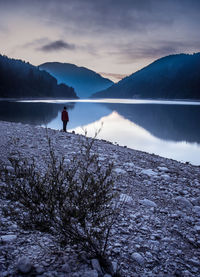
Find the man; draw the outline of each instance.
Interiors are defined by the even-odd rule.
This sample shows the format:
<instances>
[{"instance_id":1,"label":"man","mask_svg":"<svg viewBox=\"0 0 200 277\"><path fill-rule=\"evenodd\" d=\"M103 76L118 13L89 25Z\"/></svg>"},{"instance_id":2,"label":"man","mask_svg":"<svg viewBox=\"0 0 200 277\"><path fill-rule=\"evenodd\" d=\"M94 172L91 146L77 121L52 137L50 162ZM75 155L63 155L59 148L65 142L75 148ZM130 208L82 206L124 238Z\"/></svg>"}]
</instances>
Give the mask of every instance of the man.
<instances>
[{"instance_id":1,"label":"man","mask_svg":"<svg viewBox=\"0 0 200 277\"><path fill-rule=\"evenodd\" d=\"M63 131L66 132L66 129L67 123L69 120L69 119L68 113L65 106L63 109L61 118L63 122Z\"/></svg>"}]
</instances>

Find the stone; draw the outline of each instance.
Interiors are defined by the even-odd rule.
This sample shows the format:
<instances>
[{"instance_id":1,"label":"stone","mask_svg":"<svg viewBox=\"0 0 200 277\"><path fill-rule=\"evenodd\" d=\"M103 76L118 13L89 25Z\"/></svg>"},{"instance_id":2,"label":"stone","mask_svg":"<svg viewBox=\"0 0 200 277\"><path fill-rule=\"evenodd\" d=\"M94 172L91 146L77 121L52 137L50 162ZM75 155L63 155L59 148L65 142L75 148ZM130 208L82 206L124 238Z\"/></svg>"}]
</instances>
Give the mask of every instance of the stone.
<instances>
[{"instance_id":1,"label":"stone","mask_svg":"<svg viewBox=\"0 0 200 277\"><path fill-rule=\"evenodd\" d=\"M149 177L156 176L158 175L156 171L155 173L152 169L143 169L141 172L141 173L149 176Z\"/></svg>"},{"instance_id":2,"label":"stone","mask_svg":"<svg viewBox=\"0 0 200 277\"><path fill-rule=\"evenodd\" d=\"M136 261L139 265L143 265L145 262L145 260L142 256L142 255L136 252L131 255L132 259Z\"/></svg>"},{"instance_id":3,"label":"stone","mask_svg":"<svg viewBox=\"0 0 200 277\"><path fill-rule=\"evenodd\" d=\"M15 240L16 240L17 236L15 235L4 235L0 237L0 241L7 243L11 242Z\"/></svg>"},{"instance_id":4,"label":"stone","mask_svg":"<svg viewBox=\"0 0 200 277\"><path fill-rule=\"evenodd\" d=\"M144 200L139 200L139 203L148 207L157 207L157 204L156 203L152 201L147 199L142 199Z\"/></svg>"},{"instance_id":5,"label":"stone","mask_svg":"<svg viewBox=\"0 0 200 277\"><path fill-rule=\"evenodd\" d=\"M193 205L198 206L200 206L200 196L192 200Z\"/></svg>"},{"instance_id":6,"label":"stone","mask_svg":"<svg viewBox=\"0 0 200 277\"><path fill-rule=\"evenodd\" d=\"M200 225L195 225L194 228L194 230L198 233L200 233Z\"/></svg>"},{"instance_id":7,"label":"stone","mask_svg":"<svg viewBox=\"0 0 200 277\"><path fill-rule=\"evenodd\" d=\"M165 172L169 172L169 169L166 167L157 167L159 171Z\"/></svg>"},{"instance_id":8,"label":"stone","mask_svg":"<svg viewBox=\"0 0 200 277\"><path fill-rule=\"evenodd\" d=\"M179 203L179 205L180 205L184 208L188 209L192 209L193 207L192 203L187 199L185 197L179 196L175 198L175 201Z\"/></svg>"},{"instance_id":9,"label":"stone","mask_svg":"<svg viewBox=\"0 0 200 277\"><path fill-rule=\"evenodd\" d=\"M62 267L62 271L68 273L72 272L71 271L71 269L68 263L65 263Z\"/></svg>"},{"instance_id":10,"label":"stone","mask_svg":"<svg viewBox=\"0 0 200 277\"><path fill-rule=\"evenodd\" d=\"M200 218L200 206L194 206L193 209L194 214L195 212Z\"/></svg>"},{"instance_id":11,"label":"stone","mask_svg":"<svg viewBox=\"0 0 200 277\"><path fill-rule=\"evenodd\" d=\"M189 259L188 262L193 265L196 266L200 267L198 266L200 266L200 261L195 258L191 258L193 259Z\"/></svg>"},{"instance_id":12,"label":"stone","mask_svg":"<svg viewBox=\"0 0 200 277\"><path fill-rule=\"evenodd\" d=\"M111 265L112 263L112 269L115 274L117 271L118 265L116 261L112 261Z\"/></svg>"},{"instance_id":13,"label":"stone","mask_svg":"<svg viewBox=\"0 0 200 277\"><path fill-rule=\"evenodd\" d=\"M97 271L95 270L87 270L89 271L85 271L82 275L82 277L98 277L99 275ZM78 276L80 276L79 274Z\"/></svg>"},{"instance_id":14,"label":"stone","mask_svg":"<svg viewBox=\"0 0 200 277\"><path fill-rule=\"evenodd\" d=\"M92 268L98 272L98 274L102 275L103 274L101 268L101 267L98 260L97 259L93 259L91 260Z\"/></svg>"},{"instance_id":15,"label":"stone","mask_svg":"<svg viewBox=\"0 0 200 277\"><path fill-rule=\"evenodd\" d=\"M13 173L15 172L14 168L11 166L7 166L6 169L8 172Z\"/></svg>"},{"instance_id":16,"label":"stone","mask_svg":"<svg viewBox=\"0 0 200 277\"><path fill-rule=\"evenodd\" d=\"M45 271L43 267L39 266L38 265L35 269L36 273L40 275L41 273L42 275Z\"/></svg>"},{"instance_id":17,"label":"stone","mask_svg":"<svg viewBox=\"0 0 200 277\"><path fill-rule=\"evenodd\" d=\"M120 168L115 168L114 170L116 173L120 175L121 174L126 174L126 171Z\"/></svg>"},{"instance_id":18,"label":"stone","mask_svg":"<svg viewBox=\"0 0 200 277\"><path fill-rule=\"evenodd\" d=\"M29 259L25 257L21 257L18 261L17 266L17 268L20 272L26 274L24 273L29 273L31 271L32 267L32 265Z\"/></svg>"},{"instance_id":19,"label":"stone","mask_svg":"<svg viewBox=\"0 0 200 277\"><path fill-rule=\"evenodd\" d=\"M120 201L126 203L131 203L133 201L132 197L126 194L120 194Z\"/></svg>"}]
</instances>

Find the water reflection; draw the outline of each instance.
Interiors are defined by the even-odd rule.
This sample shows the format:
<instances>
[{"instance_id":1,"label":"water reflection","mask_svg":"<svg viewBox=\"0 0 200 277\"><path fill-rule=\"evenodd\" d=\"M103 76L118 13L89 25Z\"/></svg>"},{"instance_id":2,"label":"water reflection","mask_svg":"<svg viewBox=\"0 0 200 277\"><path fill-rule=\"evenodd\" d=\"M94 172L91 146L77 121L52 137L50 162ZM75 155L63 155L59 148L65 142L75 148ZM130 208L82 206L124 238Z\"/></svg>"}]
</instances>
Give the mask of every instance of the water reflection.
<instances>
[{"instance_id":1,"label":"water reflection","mask_svg":"<svg viewBox=\"0 0 200 277\"><path fill-rule=\"evenodd\" d=\"M63 105L59 104L59 105L44 103L28 103L16 102L4 101L0 101L0 120L14 122L19 122L27 124L40 125L46 125L50 122L55 118L57 118L59 111L61 111L63 107ZM66 104L66 105L68 109L69 110L74 108L74 103L68 103L70 104Z\"/></svg>"},{"instance_id":2,"label":"water reflection","mask_svg":"<svg viewBox=\"0 0 200 277\"><path fill-rule=\"evenodd\" d=\"M108 116L103 117L99 120L91 124L84 126L84 129L86 129L89 136L94 136L95 131L102 127L101 126L102 122L105 122L102 129L98 136L99 139L104 139L116 143L120 145L139 150L160 155L161 156L174 159L180 161L184 162L188 161L199 166L200 162L200 145L195 143L179 142L169 141L160 139L154 136L149 132L143 128L134 123L120 115L114 111ZM75 130L76 133L82 134L84 133L83 128L77 127Z\"/></svg>"},{"instance_id":3,"label":"water reflection","mask_svg":"<svg viewBox=\"0 0 200 277\"><path fill-rule=\"evenodd\" d=\"M81 126L85 127L90 135L93 136L96 130L101 126L101 122L105 123L102 131L99 136L110 141L136 149L158 154L166 157L170 157L179 160L192 162L196 164L200 164L200 131L199 125L200 113L200 104L178 103L165 103L165 105L158 103L146 102L138 103L112 103L110 100L109 103L95 103L79 101L75 102L55 101L48 100L43 102L12 102L0 101L0 120L19 122L38 125L46 125L51 128L58 129L62 129L62 123L60 117L63 106L67 106L70 119L68 126L68 130L83 133Z\"/></svg>"},{"instance_id":4,"label":"water reflection","mask_svg":"<svg viewBox=\"0 0 200 277\"><path fill-rule=\"evenodd\" d=\"M145 104L136 105L126 104L128 105L120 104L105 104L111 111L115 110L121 115L149 131L150 133L159 138L166 140L194 142L200 143L200 130L199 126L200 112L200 105L190 105L186 104L180 105Z\"/></svg>"}]
</instances>

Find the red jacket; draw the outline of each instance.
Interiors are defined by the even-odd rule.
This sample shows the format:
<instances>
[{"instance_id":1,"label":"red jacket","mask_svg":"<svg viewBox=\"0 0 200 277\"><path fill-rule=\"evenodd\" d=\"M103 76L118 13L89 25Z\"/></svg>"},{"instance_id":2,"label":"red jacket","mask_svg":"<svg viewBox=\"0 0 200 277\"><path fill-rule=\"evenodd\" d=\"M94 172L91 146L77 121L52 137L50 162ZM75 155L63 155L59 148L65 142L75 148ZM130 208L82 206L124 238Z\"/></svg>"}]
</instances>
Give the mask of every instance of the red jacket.
<instances>
[{"instance_id":1,"label":"red jacket","mask_svg":"<svg viewBox=\"0 0 200 277\"><path fill-rule=\"evenodd\" d=\"M69 121L68 112L65 110L63 110L62 113L62 118L61 116L62 121Z\"/></svg>"}]
</instances>

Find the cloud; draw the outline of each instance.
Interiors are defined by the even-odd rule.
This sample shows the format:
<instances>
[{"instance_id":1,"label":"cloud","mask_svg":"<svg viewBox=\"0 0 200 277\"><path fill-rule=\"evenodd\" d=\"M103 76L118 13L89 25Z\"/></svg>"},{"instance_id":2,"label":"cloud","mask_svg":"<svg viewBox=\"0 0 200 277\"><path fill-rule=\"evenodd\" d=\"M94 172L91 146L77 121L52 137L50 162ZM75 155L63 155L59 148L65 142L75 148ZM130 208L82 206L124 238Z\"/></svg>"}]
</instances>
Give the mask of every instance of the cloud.
<instances>
[{"instance_id":1,"label":"cloud","mask_svg":"<svg viewBox=\"0 0 200 277\"><path fill-rule=\"evenodd\" d=\"M58 41L51 42L42 46L43 47L41 47L37 49L45 52L58 51L65 49L70 50L74 50L76 48L74 44L70 44L66 42L65 42L62 40L56 40Z\"/></svg>"},{"instance_id":2,"label":"cloud","mask_svg":"<svg viewBox=\"0 0 200 277\"><path fill-rule=\"evenodd\" d=\"M154 60L167 55L182 53L190 53L197 52L196 49L200 49L200 41L171 41L155 40L157 41L150 42L148 43L143 41L138 43L133 46L133 44L132 43L128 43L120 45L115 46L116 50L106 53L110 56L111 55L115 57L118 61L118 64L129 64L137 62L143 60L147 59Z\"/></svg>"},{"instance_id":3,"label":"cloud","mask_svg":"<svg viewBox=\"0 0 200 277\"><path fill-rule=\"evenodd\" d=\"M61 0L50 0L46 1L36 0L0 0L0 51L8 52L14 49L18 57L30 59L30 62L37 64L44 62L44 59L52 59L60 61L64 61L78 64L82 66L91 67L96 71L101 72L105 71L119 73L128 73L143 65L163 56L183 52L198 52L200 48L199 28L200 24L200 0L169 0L165 1L157 0ZM6 26L9 31L3 32L1 26Z\"/></svg>"}]
</instances>

